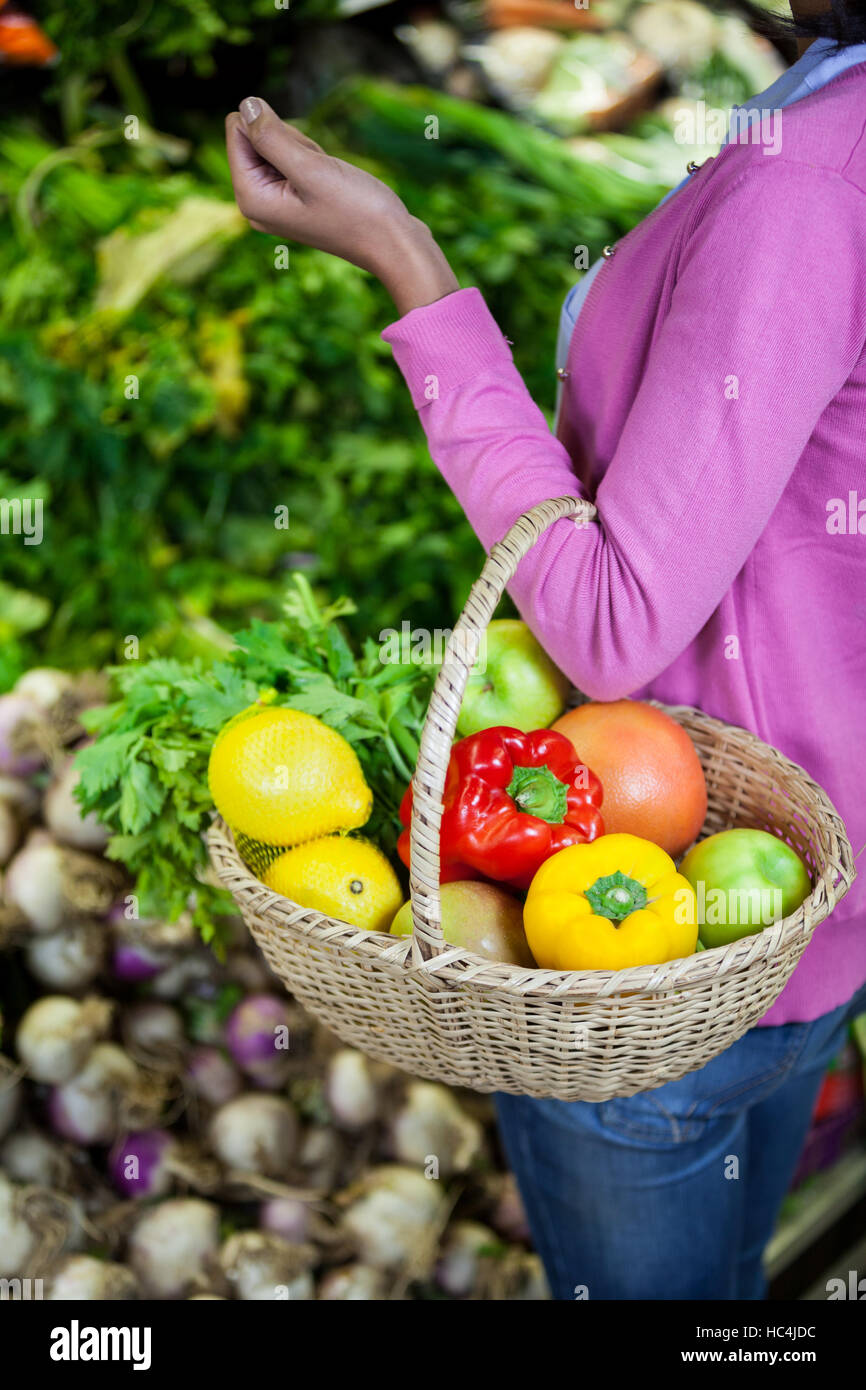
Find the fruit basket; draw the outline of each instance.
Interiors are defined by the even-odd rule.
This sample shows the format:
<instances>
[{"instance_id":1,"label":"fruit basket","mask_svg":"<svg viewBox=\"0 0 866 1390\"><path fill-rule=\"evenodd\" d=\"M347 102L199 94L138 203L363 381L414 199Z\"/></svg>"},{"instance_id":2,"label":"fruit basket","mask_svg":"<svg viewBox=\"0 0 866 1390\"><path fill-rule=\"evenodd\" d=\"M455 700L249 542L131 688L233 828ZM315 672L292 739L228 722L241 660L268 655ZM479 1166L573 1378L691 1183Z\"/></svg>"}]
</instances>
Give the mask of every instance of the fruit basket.
<instances>
[{"instance_id":1,"label":"fruit basket","mask_svg":"<svg viewBox=\"0 0 866 1390\"><path fill-rule=\"evenodd\" d=\"M273 969L296 998L346 1042L417 1075L480 1091L500 1091L569 1100L600 1101L652 1089L700 1067L743 1035L768 1009L792 973L814 931L849 889L856 871L842 821L824 791L799 767L749 733L686 707L665 707L691 736L705 772L709 806L703 835L740 825L776 832L793 846L809 868L813 891L793 914L755 935L666 964L614 971L552 971L490 962L445 942L441 931L438 836L446 771L465 685L485 629L521 558L550 525L567 517L584 527L595 514L591 503L564 497L537 505L494 547L453 631L430 701L414 781L410 882L414 932L412 939L359 930L290 901L267 889L246 867L224 822L215 821L208 836L212 863Z\"/></svg>"}]
</instances>

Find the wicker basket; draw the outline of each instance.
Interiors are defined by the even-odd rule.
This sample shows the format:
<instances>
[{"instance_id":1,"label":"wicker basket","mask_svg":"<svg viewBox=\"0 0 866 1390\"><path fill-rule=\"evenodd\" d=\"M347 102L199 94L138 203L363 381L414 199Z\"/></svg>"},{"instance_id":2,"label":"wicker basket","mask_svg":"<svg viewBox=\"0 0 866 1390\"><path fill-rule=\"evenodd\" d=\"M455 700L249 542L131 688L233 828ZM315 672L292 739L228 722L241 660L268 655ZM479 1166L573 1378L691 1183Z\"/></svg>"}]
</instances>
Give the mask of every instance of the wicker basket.
<instances>
[{"instance_id":1,"label":"wicker basket","mask_svg":"<svg viewBox=\"0 0 866 1390\"><path fill-rule=\"evenodd\" d=\"M213 866L274 970L295 997L345 1041L416 1075L474 1089L596 1101L652 1089L698 1068L736 1040L765 1013L791 974L813 933L851 885L856 870L843 824L825 793L804 771L753 736L686 707L667 710L689 732L701 759L708 787L707 834L738 825L773 829L793 845L809 865L814 891L793 915L744 940L664 964L613 971L560 972L492 963L443 942L440 924L438 832L444 779L462 697L479 641L516 566L546 527L565 517L585 527L595 512L587 502L563 497L536 506L494 547L454 631L430 701L415 778L411 847L414 935L411 940L356 929L291 902L265 888L243 864L226 825L216 820L209 835Z\"/></svg>"}]
</instances>

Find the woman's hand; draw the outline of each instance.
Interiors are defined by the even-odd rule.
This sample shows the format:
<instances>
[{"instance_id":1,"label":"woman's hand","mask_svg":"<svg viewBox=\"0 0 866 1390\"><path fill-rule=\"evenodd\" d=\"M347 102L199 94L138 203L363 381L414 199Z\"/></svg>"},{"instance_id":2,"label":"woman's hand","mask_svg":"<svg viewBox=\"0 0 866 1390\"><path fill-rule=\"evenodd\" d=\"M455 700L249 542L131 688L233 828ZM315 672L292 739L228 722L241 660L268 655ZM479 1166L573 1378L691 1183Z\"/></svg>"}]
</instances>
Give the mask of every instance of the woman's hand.
<instances>
[{"instance_id":1,"label":"woman's hand","mask_svg":"<svg viewBox=\"0 0 866 1390\"><path fill-rule=\"evenodd\" d=\"M410 214L398 196L381 181L353 165L325 153L317 143L281 121L265 101L252 96L241 103L240 112L229 114L226 123L228 157L235 196L240 210L255 229L288 238L341 257L376 275L388 289L400 314L440 298L459 288L444 256L425 225Z\"/></svg>"}]
</instances>

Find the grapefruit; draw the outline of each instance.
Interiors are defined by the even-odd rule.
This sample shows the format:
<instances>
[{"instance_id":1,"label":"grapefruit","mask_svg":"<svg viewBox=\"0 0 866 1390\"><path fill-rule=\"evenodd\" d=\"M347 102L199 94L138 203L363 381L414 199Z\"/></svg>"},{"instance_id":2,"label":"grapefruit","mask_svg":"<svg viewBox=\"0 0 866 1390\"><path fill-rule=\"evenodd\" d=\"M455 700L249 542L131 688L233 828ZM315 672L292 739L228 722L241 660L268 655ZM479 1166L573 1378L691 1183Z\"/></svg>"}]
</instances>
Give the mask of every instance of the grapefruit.
<instances>
[{"instance_id":1,"label":"grapefruit","mask_svg":"<svg viewBox=\"0 0 866 1390\"><path fill-rule=\"evenodd\" d=\"M599 776L604 790L602 813L607 833L627 833L652 841L675 859L686 851L699 834L707 812L707 792L704 774L695 748L687 732L667 714L646 703L627 699L611 702L590 702L567 712L551 726L568 737L581 758Z\"/></svg>"}]
</instances>

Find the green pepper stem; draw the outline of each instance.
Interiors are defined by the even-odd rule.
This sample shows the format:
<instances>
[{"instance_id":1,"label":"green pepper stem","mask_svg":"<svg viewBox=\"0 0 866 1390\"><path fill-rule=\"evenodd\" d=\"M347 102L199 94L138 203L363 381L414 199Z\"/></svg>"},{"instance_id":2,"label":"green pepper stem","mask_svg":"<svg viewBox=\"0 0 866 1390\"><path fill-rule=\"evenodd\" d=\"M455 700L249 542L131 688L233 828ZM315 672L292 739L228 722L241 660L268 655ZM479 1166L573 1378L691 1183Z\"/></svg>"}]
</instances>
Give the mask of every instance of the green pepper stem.
<instances>
[{"instance_id":1,"label":"green pepper stem","mask_svg":"<svg viewBox=\"0 0 866 1390\"><path fill-rule=\"evenodd\" d=\"M552 824L562 824L566 817L568 788L546 765L536 766L515 766L511 780L506 790L508 795L514 800L518 810Z\"/></svg>"},{"instance_id":2,"label":"green pepper stem","mask_svg":"<svg viewBox=\"0 0 866 1390\"><path fill-rule=\"evenodd\" d=\"M585 896L596 915L604 917L616 923L621 921L632 913L647 907L648 896L644 887L639 881L625 875L620 870L610 875L600 877L592 886L585 890Z\"/></svg>"}]
</instances>

